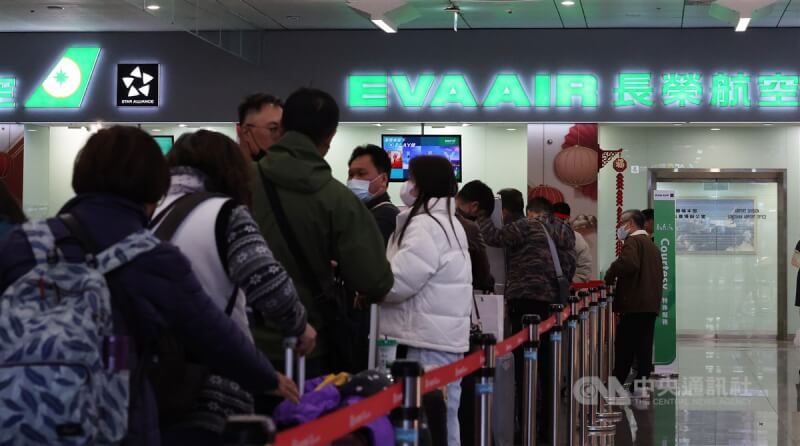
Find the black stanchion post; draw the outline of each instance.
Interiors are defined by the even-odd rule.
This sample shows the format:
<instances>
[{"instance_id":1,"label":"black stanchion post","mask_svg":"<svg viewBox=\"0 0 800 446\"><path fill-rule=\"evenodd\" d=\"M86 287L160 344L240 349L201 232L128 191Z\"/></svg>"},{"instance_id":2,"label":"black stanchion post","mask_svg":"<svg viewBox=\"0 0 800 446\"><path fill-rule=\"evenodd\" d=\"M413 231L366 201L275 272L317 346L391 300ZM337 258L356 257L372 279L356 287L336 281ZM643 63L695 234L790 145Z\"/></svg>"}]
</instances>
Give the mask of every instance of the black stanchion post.
<instances>
[{"instance_id":1,"label":"black stanchion post","mask_svg":"<svg viewBox=\"0 0 800 446\"><path fill-rule=\"evenodd\" d=\"M403 394L402 405L400 409L400 418L399 425L395 429L395 444L399 446L419 446L419 434L422 394L422 377L425 371L419 363L412 361L398 360L393 363L391 368L392 376L396 382L403 382Z\"/></svg>"},{"instance_id":2,"label":"black stanchion post","mask_svg":"<svg viewBox=\"0 0 800 446\"><path fill-rule=\"evenodd\" d=\"M599 338L599 321L600 317L599 312L598 294L599 290L595 288L590 289L591 300L589 307L589 329L588 338L590 339L589 366L589 377L592 381L591 392L591 404L589 408L589 419L587 429L591 432L606 432L615 430L614 426L600 420L598 416L598 403L601 398L598 385L602 385L602 381L599 375L600 366L599 361L600 357L599 352L599 346L601 342Z\"/></svg>"},{"instance_id":3,"label":"black stanchion post","mask_svg":"<svg viewBox=\"0 0 800 446\"><path fill-rule=\"evenodd\" d=\"M228 417L223 433L223 442L224 446L270 446L275 442L276 429L275 425L269 417L257 415L235 415Z\"/></svg>"},{"instance_id":4,"label":"black stanchion post","mask_svg":"<svg viewBox=\"0 0 800 446\"><path fill-rule=\"evenodd\" d=\"M577 423L578 416L577 411L577 406L573 397L572 391L578 379L579 369L578 313L577 306L579 300L578 296L573 295L569 298L570 312L567 322L567 331L568 341L566 353L567 357L566 363L567 367L566 376L567 374L567 445L573 446L577 443L576 439Z\"/></svg>"},{"instance_id":5,"label":"black stanchion post","mask_svg":"<svg viewBox=\"0 0 800 446\"><path fill-rule=\"evenodd\" d=\"M523 315L522 322L529 336L523 345L524 371L523 408L523 446L536 446L537 427L536 418L537 392L537 374L538 358L539 338L538 329L541 318L537 315Z\"/></svg>"},{"instance_id":6,"label":"black stanchion post","mask_svg":"<svg viewBox=\"0 0 800 446\"><path fill-rule=\"evenodd\" d=\"M478 372L478 380L476 384L476 407L477 411L475 415L475 436L478 446L492 446L492 408L494 384L495 366L496 362L495 355L496 338L493 334L486 333L475 336L474 342L483 350L485 358L483 366Z\"/></svg>"},{"instance_id":7,"label":"black stanchion post","mask_svg":"<svg viewBox=\"0 0 800 446\"><path fill-rule=\"evenodd\" d=\"M556 323L550 332L551 352L551 387L550 404L551 418L550 435L553 446L561 446L559 425L560 421L561 401L561 385L562 367L561 368L562 355L562 313L564 306L559 304L555 304L550 306L551 313L556 317Z\"/></svg>"}]
</instances>

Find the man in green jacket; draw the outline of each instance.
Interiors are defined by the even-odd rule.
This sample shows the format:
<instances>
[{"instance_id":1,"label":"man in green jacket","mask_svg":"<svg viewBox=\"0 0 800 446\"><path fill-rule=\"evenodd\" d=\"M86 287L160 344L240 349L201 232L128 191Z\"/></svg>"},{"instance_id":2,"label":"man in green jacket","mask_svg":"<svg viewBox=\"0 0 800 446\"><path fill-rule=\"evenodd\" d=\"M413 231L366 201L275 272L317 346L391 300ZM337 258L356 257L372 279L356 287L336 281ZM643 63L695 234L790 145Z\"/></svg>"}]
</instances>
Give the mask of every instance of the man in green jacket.
<instances>
[{"instance_id":1,"label":"man in green jacket","mask_svg":"<svg viewBox=\"0 0 800 446\"><path fill-rule=\"evenodd\" d=\"M282 126L285 134L255 166L253 177L253 215L276 258L288 271L309 314L309 322L320 334L315 352L310 356L307 366L308 377L336 371L348 342L347 324L336 319L336 311L328 304L322 304L313 293L334 288L334 266L338 276L346 285L371 301L380 301L392 289L393 277L381 234L370 212L348 188L332 177L330 167L324 159L338 126L339 110L335 100L326 92L305 88L297 91L288 98L283 109ZM274 361L280 363L284 356L281 336L276 327L264 324L255 324L252 329L256 344ZM299 246L300 255L291 247L275 211L276 207L265 188L265 180L273 185L287 222Z\"/></svg>"}]
</instances>

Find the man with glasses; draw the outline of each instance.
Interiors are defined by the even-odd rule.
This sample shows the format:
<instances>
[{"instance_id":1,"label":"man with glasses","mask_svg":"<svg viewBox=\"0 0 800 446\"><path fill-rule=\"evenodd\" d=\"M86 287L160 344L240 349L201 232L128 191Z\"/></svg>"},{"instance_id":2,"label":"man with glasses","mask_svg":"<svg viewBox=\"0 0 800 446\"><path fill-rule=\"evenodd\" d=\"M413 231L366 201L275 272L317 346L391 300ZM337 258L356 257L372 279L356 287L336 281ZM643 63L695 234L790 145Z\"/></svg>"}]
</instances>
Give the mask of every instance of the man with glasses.
<instances>
[{"instance_id":1,"label":"man with glasses","mask_svg":"<svg viewBox=\"0 0 800 446\"><path fill-rule=\"evenodd\" d=\"M659 249L651 240L645 229L646 216L638 210L628 210L622 214L617 232L617 238L625 243L619 256L608 269L604 279L607 284L617 286L613 310L620 315L616 337L614 375L620 384L624 384L634 359L638 362L637 380L649 377L653 370L652 354L655 322L661 306L663 272L661 255ZM640 388L636 391L642 391L647 389Z\"/></svg>"},{"instance_id":2,"label":"man with glasses","mask_svg":"<svg viewBox=\"0 0 800 446\"><path fill-rule=\"evenodd\" d=\"M238 108L238 116L239 120L236 128L240 146L246 157L250 158L256 161L260 160L271 146L276 143L283 133L281 125L283 110L281 101L277 97L263 93L256 93L245 98Z\"/></svg>"}]
</instances>

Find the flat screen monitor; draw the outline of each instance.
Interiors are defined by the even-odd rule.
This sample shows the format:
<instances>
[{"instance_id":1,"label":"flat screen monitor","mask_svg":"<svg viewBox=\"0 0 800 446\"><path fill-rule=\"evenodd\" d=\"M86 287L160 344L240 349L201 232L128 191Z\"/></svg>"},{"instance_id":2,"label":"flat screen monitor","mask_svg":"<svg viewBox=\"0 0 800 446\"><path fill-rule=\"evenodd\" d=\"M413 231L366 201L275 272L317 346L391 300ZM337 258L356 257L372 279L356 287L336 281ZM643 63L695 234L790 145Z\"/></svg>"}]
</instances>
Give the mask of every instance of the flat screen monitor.
<instances>
[{"instance_id":1,"label":"flat screen monitor","mask_svg":"<svg viewBox=\"0 0 800 446\"><path fill-rule=\"evenodd\" d=\"M462 177L461 142L461 135L382 135L382 147L389 155L392 167L390 175L390 182L402 182L408 180L409 163L414 157L425 155L435 155L447 158L452 164L456 181L461 182Z\"/></svg>"},{"instance_id":2,"label":"flat screen monitor","mask_svg":"<svg viewBox=\"0 0 800 446\"><path fill-rule=\"evenodd\" d=\"M153 137L161 149L163 154L166 155L172 147L174 143L174 136L168 135L162 136L153 136Z\"/></svg>"}]
</instances>

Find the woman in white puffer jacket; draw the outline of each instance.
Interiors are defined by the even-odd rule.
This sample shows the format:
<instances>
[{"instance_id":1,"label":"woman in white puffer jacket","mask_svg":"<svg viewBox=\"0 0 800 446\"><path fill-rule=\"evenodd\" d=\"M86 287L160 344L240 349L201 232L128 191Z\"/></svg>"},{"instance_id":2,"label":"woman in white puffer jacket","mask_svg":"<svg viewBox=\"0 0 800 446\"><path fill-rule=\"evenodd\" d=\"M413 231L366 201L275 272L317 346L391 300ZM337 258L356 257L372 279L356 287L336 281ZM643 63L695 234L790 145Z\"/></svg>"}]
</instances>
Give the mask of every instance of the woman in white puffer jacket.
<instances>
[{"instance_id":1,"label":"woman in white puffer jacket","mask_svg":"<svg viewBox=\"0 0 800 446\"><path fill-rule=\"evenodd\" d=\"M456 208L454 197L457 187L451 163L446 158L435 156L420 156L410 161L409 180L404 186L400 197L409 208L400 213L397 218L397 228L389 242L387 253L395 278L393 288L380 307L380 333L408 347L407 359L418 361L427 368L435 368L460 360L469 349L470 316L472 301L472 280L471 265L465 231L455 216ZM458 411L460 400L460 381L448 385L447 403L448 413L447 422L449 446L460 446Z\"/></svg>"}]
</instances>

